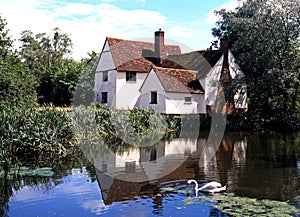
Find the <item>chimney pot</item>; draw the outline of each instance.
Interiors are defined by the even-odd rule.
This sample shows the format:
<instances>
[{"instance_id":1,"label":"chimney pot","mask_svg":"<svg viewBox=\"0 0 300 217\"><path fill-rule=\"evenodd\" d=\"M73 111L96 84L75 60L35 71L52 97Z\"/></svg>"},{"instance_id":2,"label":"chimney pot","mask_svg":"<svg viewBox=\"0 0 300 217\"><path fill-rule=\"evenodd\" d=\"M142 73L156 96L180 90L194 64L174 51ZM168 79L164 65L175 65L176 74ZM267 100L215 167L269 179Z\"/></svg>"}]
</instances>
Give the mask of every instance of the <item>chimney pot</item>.
<instances>
[{"instance_id":1,"label":"chimney pot","mask_svg":"<svg viewBox=\"0 0 300 217\"><path fill-rule=\"evenodd\" d=\"M163 61L164 58L165 60L167 55L166 53L164 41L164 31L160 30L162 29L160 27L158 32L157 30L155 33L155 55L159 62L160 67L161 66Z\"/></svg>"}]
</instances>

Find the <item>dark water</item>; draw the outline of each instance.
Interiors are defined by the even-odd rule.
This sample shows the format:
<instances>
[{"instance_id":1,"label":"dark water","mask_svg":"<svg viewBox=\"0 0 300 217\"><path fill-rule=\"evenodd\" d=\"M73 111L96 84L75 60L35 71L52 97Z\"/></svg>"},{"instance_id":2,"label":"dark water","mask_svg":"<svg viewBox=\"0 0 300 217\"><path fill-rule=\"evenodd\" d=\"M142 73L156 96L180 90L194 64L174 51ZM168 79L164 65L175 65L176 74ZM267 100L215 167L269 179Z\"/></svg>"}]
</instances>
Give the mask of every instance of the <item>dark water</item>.
<instances>
[{"instance_id":1,"label":"dark water","mask_svg":"<svg viewBox=\"0 0 300 217\"><path fill-rule=\"evenodd\" d=\"M50 173L42 174L38 172L34 175L26 173L16 177L12 174L9 179L1 178L1 194L0 199L2 216L142 216L226 216L214 208L209 203L185 205L185 199L193 196L192 186L186 185L187 179L196 179L200 184L209 181L217 181L227 186L227 192L244 197L282 201L286 201L299 208L300 202L300 134L249 134L230 133L225 135L215 154L211 155L210 149L205 149L206 136L196 139L173 139L161 142L149 150L132 148L118 152L105 161L101 157L93 159L94 167L80 152L70 158L54 160L50 163L39 160L28 162L28 167L50 167Z\"/></svg>"}]
</instances>

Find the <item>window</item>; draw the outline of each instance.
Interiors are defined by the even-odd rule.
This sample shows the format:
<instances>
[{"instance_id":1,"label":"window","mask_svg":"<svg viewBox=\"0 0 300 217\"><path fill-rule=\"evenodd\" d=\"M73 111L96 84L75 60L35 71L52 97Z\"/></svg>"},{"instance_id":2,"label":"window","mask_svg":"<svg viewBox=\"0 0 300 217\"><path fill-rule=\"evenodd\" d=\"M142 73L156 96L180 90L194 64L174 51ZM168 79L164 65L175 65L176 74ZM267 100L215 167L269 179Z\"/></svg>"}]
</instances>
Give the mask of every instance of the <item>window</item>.
<instances>
[{"instance_id":1,"label":"window","mask_svg":"<svg viewBox=\"0 0 300 217\"><path fill-rule=\"evenodd\" d=\"M156 91L152 91L151 94L151 99L150 104L157 104L157 92Z\"/></svg>"},{"instance_id":2,"label":"window","mask_svg":"<svg viewBox=\"0 0 300 217\"><path fill-rule=\"evenodd\" d=\"M185 103L188 104L192 103L192 97L185 97Z\"/></svg>"},{"instance_id":3,"label":"window","mask_svg":"<svg viewBox=\"0 0 300 217\"><path fill-rule=\"evenodd\" d=\"M103 71L103 75L102 80L104 82L108 81L108 71Z\"/></svg>"},{"instance_id":4,"label":"window","mask_svg":"<svg viewBox=\"0 0 300 217\"><path fill-rule=\"evenodd\" d=\"M157 150L156 149L152 149L150 152L150 161L154 161L157 160Z\"/></svg>"},{"instance_id":5,"label":"window","mask_svg":"<svg viewBox=\"0 0 300 217\"><path fill-rule=\"evenodd\" d=\"M108 93L107 92L103 92L101 93L102 95L101 103L107 103L108 101Z\"/></svg>"},{"instance_id":6,"label":"window","mask_svg":"<svg viewBox=\"0 0 300 217\"><path fill-rule=\"evenodd\" d=\"M135 82L136 80L136 72L126 72L126 81L129 82Z\"/></svg>"}]
</instances>

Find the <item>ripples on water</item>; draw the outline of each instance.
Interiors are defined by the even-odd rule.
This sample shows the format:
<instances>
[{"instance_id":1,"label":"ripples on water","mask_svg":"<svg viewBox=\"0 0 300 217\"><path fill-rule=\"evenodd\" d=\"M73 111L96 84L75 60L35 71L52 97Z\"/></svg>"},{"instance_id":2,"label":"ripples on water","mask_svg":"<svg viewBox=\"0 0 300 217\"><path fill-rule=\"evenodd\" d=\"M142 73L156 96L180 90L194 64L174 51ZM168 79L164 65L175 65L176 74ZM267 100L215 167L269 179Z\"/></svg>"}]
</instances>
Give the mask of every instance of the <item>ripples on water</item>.
<instances>
[{"instance_id":1,"label":"ripples on water","mask_svg":"<svg viewBox=\"0 0 300 217\"><path fill-rule=\"evenodd\" d=\"M65 165L61 167L66 169L65 175L59 177L55 175L51 177L37 177L29 182L26 177L16 180L2 181L2 185L14 190L6 191L9 201L5 203L6 198L3 194L0 199L4 215L13 216L115 216L223 216L220 212L211 206L210 202L199 204L191 204L187 206L184 202L186 198L193 197L193 186L187 186L186 181L192 178L198 180L199 184L214 180L228 186L228 192L236 195L261 199L269 199L281 201L288 201L299 207L300 154L299 137L291 137L268 135L259 135L231 134L225 136L214 158L208 161L203 156L203 139L183 141L167 141L161 146L151 151L150 157L162 155L159 151L163 150L169 160L178 155L185 156L185 161L173 171L170 169L170 173L149 182L131 182L114 179L98 169L92 169L84 163L82 168L73 168L71 161L69 168ZM118 171L125 170L125 162L118 160L118 156L124 160L124 156L118 154L115 158L119 165ZM167 160L166 168L171 168ZM56 164L56 170L60 167ZM136 156L136 149L133 156ZM183 146L187 149L179 148ZM130 158L130 153L126 152ZM73 160L82 160L74 158Z\"/></svg>"}]
</instances>

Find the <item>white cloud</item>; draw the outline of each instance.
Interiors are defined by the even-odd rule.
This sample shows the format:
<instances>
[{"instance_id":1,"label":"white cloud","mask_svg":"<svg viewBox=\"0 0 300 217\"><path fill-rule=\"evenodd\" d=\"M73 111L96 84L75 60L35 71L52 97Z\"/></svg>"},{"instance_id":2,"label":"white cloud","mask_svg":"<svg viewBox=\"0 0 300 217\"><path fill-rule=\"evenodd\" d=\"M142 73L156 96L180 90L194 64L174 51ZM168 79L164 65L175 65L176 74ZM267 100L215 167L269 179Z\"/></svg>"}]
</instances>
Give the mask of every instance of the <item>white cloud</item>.
<instances>
[{"instance_id":1,"label":"white cloud","mask_svg":"<svg viewBox=\"0 0 300 217\"><path fill-rule=\"evenodd\" d=\"M15 39L19 39L21 31L26 30L32 30L35 34L45 32L52 35L52 29L56 27L60 28L62 32L67 34L71 37L73 44L73 57L79 59L83 57L87 57L87 53L93 51L100 52L106 36L128 39L147 38L153 42L153 32L161 28L166 32L166 39L171 39L187 45L196 49L206 48L210 40L204 31L201 22L182 23L178 23L168 19L162 14L156 11L138 9L134 10L125 10L108 3L109 2L119 0L103 0L98 4L79 3L68 3L67 1L47 0L0 0L0 7L5 9L2 13L2 17L6 19L8 23L8 28ZM146 2L143 0L127 0L141 3Z\"/></svg>"},{"instance_id":2,"label":"white cloud","mask_svg":"<svg viewBox=\"0 0 300 217\"><path fill-rule=\"evenodd\" d=\"M213 9L209 11L206 17L205 22L208 24L213 24L220 20L220 19L217 15L216 17L215 11L221 10L222 9L226 9L228 11L232 11L238 7L240 5L239 0L230 0L232 1L223 4L219 7Z\"/></svg>"},{"instance_id":3,"label":"white cloud","mask_svg":"<svg viewBox=\"0 0 300 217\"><path fill-rule=\"evenodd\" d=\"M21 31L26 30L31 30L35 33L40 33L45 32L50 34L53 28L59 27L63 33L69 34L74 45L73 52L73 56L78 59L82 57L86 57L88 52L95 51L100 52L106 36L125 38L129 39L139 37L148 36L152 36L152 32L163 25L167 25L167 18L156 11L144 10L124 10L110 4L102 3L96 5L80 3L71 3L59 2L52 0L30 0L26 1L20 0L2 0L0 4L0 8L5 8L1 16L7 20L8 28L15 39L19 39Z\"/></svg>"}]
</instances>

